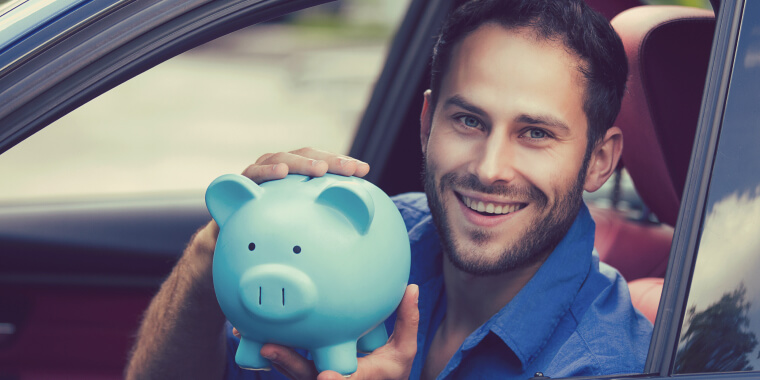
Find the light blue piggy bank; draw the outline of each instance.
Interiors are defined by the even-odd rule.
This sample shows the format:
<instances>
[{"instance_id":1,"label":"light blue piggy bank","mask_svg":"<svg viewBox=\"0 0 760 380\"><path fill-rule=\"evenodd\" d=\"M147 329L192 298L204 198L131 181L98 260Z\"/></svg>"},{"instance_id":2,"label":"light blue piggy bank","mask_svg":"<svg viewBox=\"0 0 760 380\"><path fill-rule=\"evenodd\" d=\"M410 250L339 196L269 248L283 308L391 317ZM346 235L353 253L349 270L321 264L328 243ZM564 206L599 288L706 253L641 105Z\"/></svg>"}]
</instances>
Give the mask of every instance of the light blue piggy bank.
<instances>
[{"instance_id":1,"label":"light blue piggy bank","mask_svg":"<svg viewBox=\"0 0 760 380\"><path fill-rule=\"evenodd\" d=\"M265 342L310 350L318 370L333 370L345 375L355 372L357 367L356 351L369 352L385 344L388 338L383 322L398 306L405 290L410 270L410 248L407 232L400 213L388 196L374 185L362 179L328 174L323 177L289 175L284 179L264 183L260 186L243 176L230 174L219 177L206 190L206 205L220 228L213 261L213 280L217 298L223 312L242 336L235 360L240 367L251 369L270 367L270 363L258 353Z\"/></svg>"}]
</instances>

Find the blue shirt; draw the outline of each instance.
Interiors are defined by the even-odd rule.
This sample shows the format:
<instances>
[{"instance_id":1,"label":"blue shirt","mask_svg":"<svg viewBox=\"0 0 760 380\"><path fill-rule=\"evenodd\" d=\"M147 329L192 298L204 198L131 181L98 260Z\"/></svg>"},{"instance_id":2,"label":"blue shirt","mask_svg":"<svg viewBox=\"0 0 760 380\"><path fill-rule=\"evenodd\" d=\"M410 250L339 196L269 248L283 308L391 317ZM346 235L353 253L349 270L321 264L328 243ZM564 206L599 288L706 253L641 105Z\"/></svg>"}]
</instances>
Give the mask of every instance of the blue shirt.
<instances>
[{"instance_id":1,"label":"blue shirt","mask_svg":"<svg viewBox=\"0 0 760 380\"><path fill-rule=\"evenodd\" d=\"M595 225L587 208L583 205L571 228L543 265L513 300L467 338L437 379L484 378L515 379L525 380L538 371L552 378L575 376L639 373L643 371L652 331L652 324L632 306L626 282L616 270L600 262L593 250ZM412 254L410 282L420 286L418 347L410 378L419 378L433 338L445 314L446 298L442 270L442 254L440 241L423 193L408 193L394 198L408 228ZM259 372L240 370L234 362L234 354L239 341L231 334L231 326L228 330L227 379L284 379L277 371ZM395 313L385 322L389 333L394 329Z\"/></svg>"}]
</instances>

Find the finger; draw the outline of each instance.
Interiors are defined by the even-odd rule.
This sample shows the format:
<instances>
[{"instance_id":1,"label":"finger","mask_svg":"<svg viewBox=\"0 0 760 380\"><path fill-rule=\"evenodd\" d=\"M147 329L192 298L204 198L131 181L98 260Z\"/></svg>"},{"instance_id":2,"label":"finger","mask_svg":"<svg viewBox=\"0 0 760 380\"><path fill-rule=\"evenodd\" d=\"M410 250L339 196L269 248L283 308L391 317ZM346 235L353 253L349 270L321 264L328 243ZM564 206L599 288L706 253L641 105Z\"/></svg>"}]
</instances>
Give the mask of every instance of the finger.
<instances>
[{"instance_id":1,"label":"finger","mask_svg":"<svg viewBox=\"0 0 760 380\"><path fill-rule=\"evenodd\" d=\"M398 309L394 331L386 345L377 349L373 353L358 359L358 370L350 379L355 380L361 380L365 377L370 378L408 378L410 373L417 348L417 331L419 319L419 313L417 305L419 294L419 288L415 285L409 285L406 289L404 296ZM331 379L335 377L325 377Z\"/></svg>"},{"instance_id":2,"label":"finger","mask_svg":"<svg viewBox=\"0 0 760 380\"><path fill-rule=\"evenodd\" d=\"M284 178L288 173L289 169L287 164L281 163L277 163L275 164L269 164L265 165L255 164L251 165L243 171L242 175L249 178L258 184L268 181Z\"/></svg>"},{"instance_id":3,"label":"finger","mask_svg":"<svg viewBox=\"0 0 760 380\"><path fill-rule=\"evenodd\" d=\"M238 330L234 327L233 326L232 331L233 335L240 339L241 337L241 335Z\"/></svg>"},{"instance_id":4,"label":"finger","mask_svg":"<svg viewBox=\"0 0 760 380\"><path fill-rule=\"evenodd\" d=\"M363 177L369 172L369 165L363 162L348 156L323 151L310 148L303 148L291 152L291 153L313 159L327 162L328 166L328 172L341 175Z\"/></svg>"},{"instance_id":5,"label":"finger","mask_svg":"<svg viewBox=\"0 0 760 380\"><path fill-rule=\"evenodd\" d=\"M266 160L270 157L276 153L268 153L263 155L256 160L255 164L262 164L262 162Z\"/></svg>"},{"instance_id":6,"label":"finger","mask_svg":"<svg viewBox=\"0 0 760 380\"><path fill-rule=\"evenodd\" d=\"M324 371L318 374L317 380L344 380L348 379L353 380L361 380L361 376L357 374L345 376L337 372L333 371Z\"/></svg>"},{"instance_id":7,"label":"finger","mask_svg":"<svg viewBox=\"0 0 760 380\"><path fill-rule=\"evenodd\" d=\"M399 306L394 331L389 339L388 344L400 355L400 359L406 359L413 360L416 353L417 334L419 319L418 301L419 293L418 285L412 284L407 286L405 293Z\"/></svg>"},{"instance_id":8,"label":"finger","mask_svg":"<svg viewBox=\"0 0 760 380\"><path fill-rule=\"evenodd\" d=\"M324 160L317 158L313 158L295 153L291 152L280 152L269 155L262 156L262 159L256 163L259 165L271 165L285 163L288 167L291 174L299 174L311 176L319 176L323 175L327 172L328 166Z\"/></svg>"},{"instance_id":9,"label":"finger","mask_svg":"<svg viewBox=\"0 0 760 380\"><path fill-rule=\"evenodd\" d=\"M259 353L265 358L271 361L273 366L282 373L292 379L312 379L316 378L318 373L314 364L290 348L274 344L265 344Z\"/></svg>"}]
</instances>

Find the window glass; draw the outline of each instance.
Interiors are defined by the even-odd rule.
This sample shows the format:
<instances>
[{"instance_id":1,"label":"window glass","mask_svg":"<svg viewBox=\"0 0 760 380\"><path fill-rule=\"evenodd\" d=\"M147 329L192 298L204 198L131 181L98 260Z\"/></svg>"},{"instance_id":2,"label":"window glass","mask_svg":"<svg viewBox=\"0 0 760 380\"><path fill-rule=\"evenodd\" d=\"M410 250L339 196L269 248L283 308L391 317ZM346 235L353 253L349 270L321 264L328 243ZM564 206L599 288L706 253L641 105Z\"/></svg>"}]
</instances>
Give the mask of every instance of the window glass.
<instances>
[{"instance_id":1,"label":"window glass","mask_svg":"<svg viewBox=\"0 0 760 380\"><path fill-rule=\"evenodd\" d=\"M264 153L295 149L305 146L342 153L348 152L361 116L383 64L392 35L410 0L349 0L311 8L283 19L249 27L216 40L169 60L128 81L67 115L0 156L0 199L7 201L11 199L185 190L202 191L217 176L227 173L239 173Z\"/></svg>"},{"instance_id":2,"label":"window glass","mask_svg":"<svg viewBox=\"0 0 760 380\"><path fill-rule=\"evenodd\" d=\"M760 86L760 3L748 1L745 6L743 18L717 153L715 158L695 266L674 369L675 373L688 373L760 370L760 345L760 256L760 151L757 147L760 142L760 110L757 106L760 99L757 90Z\"/></svg>"}]
</instances>

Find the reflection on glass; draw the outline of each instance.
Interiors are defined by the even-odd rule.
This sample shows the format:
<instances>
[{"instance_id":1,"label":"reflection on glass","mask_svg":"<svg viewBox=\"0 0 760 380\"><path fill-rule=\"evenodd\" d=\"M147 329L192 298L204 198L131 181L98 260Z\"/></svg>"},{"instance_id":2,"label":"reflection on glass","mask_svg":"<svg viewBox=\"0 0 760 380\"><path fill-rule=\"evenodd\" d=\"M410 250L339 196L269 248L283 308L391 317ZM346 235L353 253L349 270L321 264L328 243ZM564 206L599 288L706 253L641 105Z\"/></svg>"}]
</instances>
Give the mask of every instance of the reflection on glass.
<instances>
[{"instance_id":1,"label":"reflection on glass","mask_svg":"<svg viewBox=\"0 0 760 380\"><path fill-rule=\"evenodd\" d=\"M758 337L760 333L760 217L760 150L756 149L760 141L760 107L757 107L760 84L760 3L746 2L718 148L715 158L695 266L674 367L674 373L723 372L760 370L760 354L758 350Z\"/></svg>"},{"instance_id":2,"label":"reflection on glass","mask_svg":"<svg viewBox=\"0 0 760 380\"><path fill-rule=\"evenodd\" d=\"M746 299L747 288L742 284L732 292L723 294L720 300L700 312L696 312L696 307L692 306L687 313L687 329L681 336L682 345L678 352L674 370L679 373L743 371L753 370L753 366L749 364L749 356L758 344L756 335L748 330L749 324L748 312L751 306Z\"/></svg>"}]
</instances>

